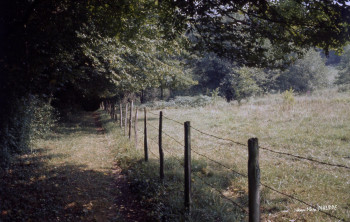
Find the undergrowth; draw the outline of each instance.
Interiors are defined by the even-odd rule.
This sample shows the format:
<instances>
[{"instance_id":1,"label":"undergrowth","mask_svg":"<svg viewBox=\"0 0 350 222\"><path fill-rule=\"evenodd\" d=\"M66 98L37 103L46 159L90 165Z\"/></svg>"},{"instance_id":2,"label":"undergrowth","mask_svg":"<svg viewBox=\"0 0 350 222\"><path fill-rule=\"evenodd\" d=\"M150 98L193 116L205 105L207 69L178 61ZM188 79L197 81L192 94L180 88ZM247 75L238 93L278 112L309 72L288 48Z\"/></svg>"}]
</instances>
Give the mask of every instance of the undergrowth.
<instances>
[{"instance_id":1,"label":"undergrowth","mask_svg":"<svg viewBox=\"0 0 350 222\"><path fill-rule=\"evenodd\" d=\"M11 156L14 154L28 151L35 140L45 137L50 132L52 128L58 120L58 116L55 110L48 102L37 96L29 95L28 97L24 97L15 101L14 102L12 113L9 117L5 127L0 129L0 168L6 168L11 160Z\"/></svg>"}]
</instances>

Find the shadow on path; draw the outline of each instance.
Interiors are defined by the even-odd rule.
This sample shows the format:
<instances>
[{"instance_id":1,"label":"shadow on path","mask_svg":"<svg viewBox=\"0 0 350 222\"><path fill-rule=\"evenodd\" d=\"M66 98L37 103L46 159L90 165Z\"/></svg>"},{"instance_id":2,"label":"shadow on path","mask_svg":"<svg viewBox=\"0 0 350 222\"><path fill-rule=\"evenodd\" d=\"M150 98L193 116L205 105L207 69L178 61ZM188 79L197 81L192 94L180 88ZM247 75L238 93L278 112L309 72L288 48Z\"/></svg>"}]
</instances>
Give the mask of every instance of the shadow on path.
<instances>
[{"instance_id":1,"label":"shadow on path","mask_svg":"<svg viewBox=\"0 0 350 222\"><path fill-rule=\"evenodd\" d=\"M18 156L11 166L7 174L3 173L1 182L0 193L0 203L1 221L118 221L114 211L116 210L114 206L109 203L113 203L113 196L111 197L115 192L111 185L113 182L113 176L91 170L84 170L85 166L69 165L47 169L44 162L56 156L50 155L45 155L42 149L37 149L35 154L26 154Z\"/></svg>"}]
</instances>

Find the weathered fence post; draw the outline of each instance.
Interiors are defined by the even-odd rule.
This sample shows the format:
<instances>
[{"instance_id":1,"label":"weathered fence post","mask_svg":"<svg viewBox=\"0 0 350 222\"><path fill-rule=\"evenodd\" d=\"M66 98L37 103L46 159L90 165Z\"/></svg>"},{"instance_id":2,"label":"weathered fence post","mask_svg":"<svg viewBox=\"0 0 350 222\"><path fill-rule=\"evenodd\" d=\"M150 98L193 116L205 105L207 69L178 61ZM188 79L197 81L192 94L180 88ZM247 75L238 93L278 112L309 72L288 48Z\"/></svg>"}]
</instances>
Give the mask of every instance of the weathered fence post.
<instances>
[{"instance_id":1,"label":"weathered fence post","mask_svg":"<svg viewBox=\"0 0 350 222\"><path fill-rule=\"evenodd\" d=\"M122 125L123 120L122 122L123 118L123 113L122 109L123 107L121 102L120 105L120 126L122 130L123 124Z\"/></svg>"},{"instance_id":2,"label":"weathered fence post","mask_svg":"<svg viewBox=\"0 0 350 222\"><path fill-rule=\"evenodd\" d=\"M190 127L190 123L191 122L187 121L184 124L184 135L185 149L184 154L185 158L184 163L185 188L184 186L185 196L185 208L188 214L189 212L190 214L191 206L191 138Z\"/></svg>"},{"instance_id":3,"label":"weathered fence post","mask_svg":"<svg viewBox=\"0 0 350 222\"><path fill-rule=\"evenodd\" d=\"M135 114L134 126L135 142L135 149L137 149L138 145L138 130L137 132L138 128L137 130L138 116L138 110L136 107Z\"/></svg>"},{"instance_id":4,"label":"weathered fence post","mask_svg":"<svg viewBox=\"0 0 350 222\"><path fill-rule=\"evenodd\" d=\"M124 130L124 136L126 136L127 130L127 119L128 107L128 103L126 103L125 110L125 115Z\"/></svg>"},{"instance_id":5,"label":"weathered fence post","mask_svg":"<svg viewBox=\"0 0 350 222\"><path fill-rule=\"evenodd\" d=\"M260 177L259 158L259 154L258 139L256 138L252 138L248 140L248 182L249 204L249 222L259 222L260 220Z\"/></svg>"},{"instance_id":6,"label":"weathered fence post","mask_svg":"<svg viewBox=\"0 0 350 222\"><path fill-rule=\"evenodd\" d=\"M147 137L147 119L146 106L144 109L144 153L146 163L148 160L148 146L147 142L148 144Z\"/></svg>"},{"instance_id":7,"label":"weathered fence post","mask_svg":"<svg viewBox=\"0 0 350 222\"><path fill-rule=\"evenodd\" d=\"M132 119L133 105L133 101L131 101L130 110L129 125L129 134L128 132L129 141L131 139L132 125Z\"/></svg>"},{"instance_id":8,"label":"weathered fence post","mask_svg":"<svg viewBox=\"0 0 350 222\"><path fill-rule=\"evenodd\" d=\"M164 178L164 155L162 147L162 122L163 116L162 111L160 111L159 124L159 139L158 144L159 142L159 151L160 167L160 179L163 180Z\"/></svg>"}]
</instances>

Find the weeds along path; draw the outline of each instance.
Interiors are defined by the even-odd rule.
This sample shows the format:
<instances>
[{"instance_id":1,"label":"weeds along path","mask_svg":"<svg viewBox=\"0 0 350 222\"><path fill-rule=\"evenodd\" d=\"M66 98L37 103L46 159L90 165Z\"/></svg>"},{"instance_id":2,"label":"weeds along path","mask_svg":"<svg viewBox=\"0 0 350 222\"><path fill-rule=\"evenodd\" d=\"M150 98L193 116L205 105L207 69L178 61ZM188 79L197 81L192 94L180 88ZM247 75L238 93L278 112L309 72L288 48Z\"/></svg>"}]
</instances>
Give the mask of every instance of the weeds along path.
<instances>
[{"instance_id":1,"label":"weeds along path","mask_svg":"<svg viewBox=\"0 0 350 222\"><path fill-rule=\"evenodd\" d=\"M71 117L66 122L59 125L48 138L35 142L34 153L27 153L16 156L7 172L1 172L0 191L0 221L142 221L137 219L143 217L142 212L134 213L138 205L134 203L133 198L126 198L129 193L126 179L121 175L121 171L115 164L115 155L117 151L109 142L99 119L98 113L83 113Z\"/></svg>"}]
</instances>

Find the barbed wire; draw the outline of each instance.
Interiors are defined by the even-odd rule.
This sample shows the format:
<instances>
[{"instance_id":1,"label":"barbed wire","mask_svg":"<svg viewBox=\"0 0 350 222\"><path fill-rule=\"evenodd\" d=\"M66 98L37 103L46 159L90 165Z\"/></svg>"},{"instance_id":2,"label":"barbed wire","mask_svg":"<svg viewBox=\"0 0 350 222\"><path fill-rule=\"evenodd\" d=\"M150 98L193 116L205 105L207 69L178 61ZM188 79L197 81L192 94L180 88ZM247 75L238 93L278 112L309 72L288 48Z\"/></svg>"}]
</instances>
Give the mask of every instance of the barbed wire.
<instances>
[{"instance_id":1,"label":"barbed wire","mask_svg":"<svg viewBox=\"0 0 350 222\"><path fill-rule=\"evenodd\" d=\"M288 153L279 151L277 151L267 148L263 147L259 145L259 148L265 150L282 155L292 156L292 157L300 159L307 160L313 162L317 162L315 163L326 165L335 167L339 167L343 168L350 169L350 167L340 164L334 164L325 162L315 159L307 157L305 157Z\"/></svg>"},{"instance_id":2,"label":"barbed wire","mask_svg":"<svg viewBox=\"0 0 350 222\"><path fill-rule=\"evenodd\" d=\"M334 167L338 167L348 169L350 169L348 166L340 164L334 164L326 162L311 158L293 154L285 152L277 151L261 146L258 147L262 149L262 150L266 150L270 152L276 153L281 155L285 155L300 159L306 160L320 164L326 165ZM214 138L222 140L231 142L241 146L247 146L246 144L232 140L232 139L223 138L206 132L204 132L192 126L191 127L191 128L200 133ZM163 115L163 117L175 122L181 124L181 123L177 121Z\"/></svg>"},{"instance_id":3,"label":"barbed wire","mask_svg":"<svg viewBox=\"0 0 350 222\"><path fill-rule=\"evenodd\" d=\"M152 155L153 154L157 159L159 159L159 155L158 157L155 153L153 153L151 149L148 149Z\"/></svg>"},{"instance_id":4,"label":"barbed wire","mask_svg":"<svg viewBox=\"0 0 350 222\"><path fill-rule=\"evenodd\" d=\"M170 138L183 147L184 147L184 144L183 144L179 141L166 132L167 131L162 130L162 134L163 133ZM149 125L153 128L158 130L160 129L150 124L147 125Z\"/></svg>"},{"instance_id":5,"label":"barbed wire","mask_svg":"<svg viewBox=\"0 0 350 222\"><path fill-rule=\"evenodd\" d=\"M151 124L148 123L146 124L157 130L159 130L159 128L154 126Z\"/></svg>"},{"instance_id":6,"label":"barbed wire","mask_svg":"<svg viewBox=\"0 0 350 222\"><path fill-rule=\"evenodd\" d=\"M322 210L315 208L315 206L297 198L291 195L284 193L273 188L272 187L260 182L261 185L273 191L290 198L304 204L317 210L331 217L335 218L339 220L344 220ZM227 166L200 153L195 150L192 149L192 151L198 155L199 155L206 158L211 161L227 169L228 169L241 176L248 178L248 176L242 173L240 173Z\"/></svg>"},{"instance_id":7,"label":"barbed wire","mask_svg":"<svg viewBox=\"0 0 350 222\"><path fill-rule=\"evenodd\" d=\"M231 199L225 196L221 191L214 187L210 184L205 181L204 179L199 176L195 175L197 174L191 174L193 175L197 178L199 179L205 184L213 189L221 195L219 196L221 196L225 199L229 201L233 204L241 209L244 213L249 214L249 212L242 206Z\"/></svg>"},{"instance_id":8,"label":"barbed wire","mask_svg":"<svg viewBox=\"0 0 350 222\"><path fill-rule=\"evenodd\" d=\"M260 185L265 187L275 192L285 196L289 198L299 202L307 206L317 210L322 213L328 216L336 219L341 221L345 221L345 219L343 219L319 209L313 205L291 195L282 192L270 186L260 182ZM320 164L343 168L350 169L350 167L340 164L334 164L325 162L311 158L305 157L284 152L278 151L273 150L265 147L259 146L262 150L266 150L270 152L277 153L277 154L291 156L295 158L307 160L313 162ZM248 178L248 176L242 173L240 173L225 165L205 155L200 153L196 150L192 149L193 152L231 171L241 176ZM247 145L233 140L220 137L202 131L196 128L191 126L191 128L200 133L214 138L231 142L236 144L238 145L245 146ZM206 184L216 190L219 194L232 202L237 206L238 206L235 202L228 198L215 188L211 186L207 183L201 178L193 174L194 175L202 180L202 182ZM182 123L167 117L163 115L163 117L177 123L182 125ZM169 134L166 133L164 134L172 138L181 145L183 146L183 144L178 141L169 135ZM240 205L239 208L244 209ZM153 127L159 130L159 129L153 126L151 127ZM155 116L156 114L151 113Z\"/></svg>"},{"instance_id":9,"label":"barbed wire","mask_svg":"<svg viewBox=\"0 0 350 222\"><path fill-rule=\"evenodd\" d=\"M199 155L219 165L229 170L230 170L235 173L243 177L247 178L249 177L245 174L238 172L235 170L217 161L212 159L205 155L200 153L197 151L193 149L190 150L192 151L198 155Z\"/></svg>"},{"instance_id":10,"label":"barbed wire","mask_svg":"<svg viewBox=\"0 0 350 222\"><path fill-rule=\"evenodd\" d=\"M311 204L304 201L291 195L283 193L284 192L279 191L276 189L269 186L265 184L260 182L260 186L261 185L273 191L290 198L306 205L313 208L314 209L315 209L329 216L342 221L345 221L345 219L340 218L324 211L319 209Z\"/></svg>"},{"instance_id":11,"label":"barbed wire","mask_svg":"<svg viewBox=\"0 0 350 222\"><path fill-rule=\"evenodd\" d=\"M191 128L200 133L214 138L226 141L242 146L247 146L246 144L232 140L233 139L222 138L215 135L204 132L192 126L191 127Z\"/></svg>"},{"instance_id":12,"label":"barbed wire","mask_svg":"<svg viewBox=\"0 0 350 222\"><path fill-rule=\"evenodd\" d=\"M182 126L183 126L184 123L178 121L168 117L164 115L164 112L163 115L164 118L174 122ZM157 116L159 115L150 111L147 111L150 113Z\"/></svg>"},{"instance_id":13,"label":"barbed wire","mask_svg":"<svg viewBox=\"0 0 350 222\"><path fill-rule=\"evenodd\" d=\"M153 115L158 116L158 114L152 112L148 110L147 109L147 113L149 113Z\"/></svg>"},{"instance_id":14,"label":"barbed wire","mask_svg":"<svg viewBox=\"0 0 350 222\"><path fill-rule=\"evenodd\" d=\"M174 155L175 157L176 154L166 149L165 150L163 146L162 149L162 150L169 154ZM154 140L151 138L150 138L152 142L158 145L158 143Z\"/></svg>"},{"instance_id":15,"label":"barbed wire","mask_svg":"<svg viewBox=\"0 0 350 222\"><path fill-rule=\"evenodd\" d=\"M185 124L183 123L182 123L173 119L170 118L164 115L163 116L164 118L174 122L182 126Z\"/></svg>"}]
</instances>

